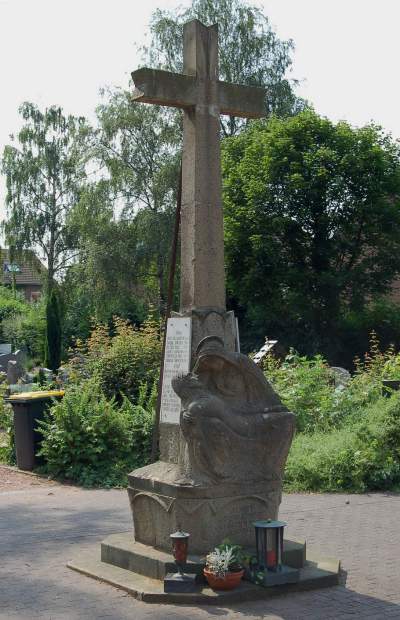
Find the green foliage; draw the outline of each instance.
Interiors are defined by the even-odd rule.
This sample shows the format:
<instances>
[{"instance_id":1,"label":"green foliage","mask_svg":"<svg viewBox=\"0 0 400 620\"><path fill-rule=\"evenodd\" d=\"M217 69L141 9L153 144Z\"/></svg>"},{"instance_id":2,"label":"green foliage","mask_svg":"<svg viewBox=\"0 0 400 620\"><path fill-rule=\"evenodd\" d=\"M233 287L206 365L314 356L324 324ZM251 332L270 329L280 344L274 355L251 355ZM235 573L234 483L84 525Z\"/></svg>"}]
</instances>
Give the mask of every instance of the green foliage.
<instances>
[{"instance_id":1,"label":"green foliage","mask_svg":"<svg viewBox=\"0 0 400 620\"><path fill-rule=\"evenodd\" d=\"M338 405L338 396L333 388L334 378L332 372L323 357L319 355L309 359L292 351L281 364L270 358L265 363L266 374L285 403L289 410L295 412L297 432L328 431L337 425L341 417Z\"/></svg>"},{"instance_id":2,"label":"green foliage","mask_svg":"<svg viewBox=\"0 0 400 620\"><path fill-rule=\"evenodd\" d=\"M13 414L11 406L4 400L7 392L8 384L4 381L0 383L0 462L4 462L11 465L15 464L15 448L14 437Z\"/></svg>"},{"instance_id":3,"label":"green foliage","mask_svg":"<svg viewBox=\"0 0 400 620\"><path fill-rule=\"evenodd\" d=\"M89 380L78 385L69 387L62 401L54 404L46 420L40 424L43 437L41 453L46 462L45 471L53 476L74 481L85 486L121 486L126 484L126 475L133 469L146 464L149 458L153 420L153 411L146 409L141 405L134 406L125 397L120 405L105 396L96 381ZM144 398L142 389L142 403Z\"/></svg>"},{"instance_id":4,"label":"green foliage","mask_svg":"<svg viewBox=\"0 0 400 620\"><path fill-rule=\"evenodd\" d=\"M368 348L369 336L372 331L376 333L383 347L386 348L393 344L400 347L400 308L399 303L387 297L380 297L373 299L366 305L360 309L345 308L338 324L338 338L340 345L338 348L338 356L340 360L340 364L351 369L353 361L356 356L361 357Z\"/></svg>"},{"instance_id":5,"label":"green foliage","mask_svg":"<svg viewBox=\"0 0 400 620\"><path fill-rule=\"evenodd\" d=\"M111 232L111 238L116 240L115 250L107 257L103 247L97 243L91 245L91 257L103 259L101 264L91 263L98 274L102 265L108 265L108 273L114 268L118 273L116 282L122 284L120 300L125 289L130 288L130 297L132 297L132 287L137 293L139 281L141 295L155 301L161 313L165 310L167 271L171 240L178 182L178 151L181 136L177 115L163 108L141 104L132 105L130 92L116 91L107 93L107 97L97 110L100 128L96 136L96 153L99 160L106 168L110 176L110 187L123 205L120 222L106 223L102 234L107 238L107 251L114 246L109 241L107 230ZM117 257L115 268L113 261Z\"/></svg>"},{"instance_id":6,"label":"green foliage","mask_svg":"<svg viewBox=\"0 0 400 620\"><path fill-rule=\"evenodd\" d=\"M11 288L4 286L0 286L0 321L16 315L24 313L27 309L28 305L21 294L14 292Z\"/></svg>"},{"instance_id":7,"label":"green foliage","mask_svg":"<svg viewBox=\"0 0 400 620\"><path fill-rule=\"evenodd\" d=\"M46 321L45 344L45 366L56 372L60 365L61 359L61 346L62 336L61 313L58 294L55 288L53 288L46 303Z\"/></svg>"},{"instance_id":8,"label":"green foliage","mask_svg":"<svg viewBox=\"0 0 400 620\"><path fill-rule=\"evenodd\" d=\"M332 373L321 356L310 359L292 353L281 363L269 357L265 365L267 376L279 393L288 408L295 412L297 423L297 434L293 442L286 465L285 480L286 489L294 491L318 491L331 492L345 490L358 491L397 488L400 483L400 391L383 395L382 379L400 379L400 353L395 353L391 347L382 353L376 334L371 333L369 352L355 362L356 370L348 385L341 388L335 387Z\"/></svg>"},{"instance_id":9,"label":"green foliage","mask_svg":"<svg viewBox=\"0 0 400 620\"><path fill-rule=\"evenodd\" d=\"M12 344L14 349L25 349L31 358L39 363L43 361L45 330L46 321L45 320L45 310L44 303L42 301L30 304L25 304L23 312L9 317L3 321L2 326L3 338Z\"/></svg>"},{"instance_id":10,"label":"green foliage","mask_svg":"<svg viewBox=\"0 0 400 620\"><path fill-rule=\"evenodd\" d=\"M339 363L346 344L342 330L343 316L363 310L372 299L387 293L400 269L400 150L398 144L373 125L357 129L344 122L335 124L309 109L285 120L273 118L266 122L254 123L238 136L223 141L224 209L228 288L232 303L246 320L242 332L248 345L253 346L267 335L277 337L281 342L309 355L319 352Z\"/></svg>"},{"instance_id":11,"label":"green foliage","mask_svg":"<svg viewBox=\"0 0 400 620\"><path fill-rule=\"evenodd\" d=\"M126 320L114 317L111 335L108 326L97 324L86 343L78 342L75 348L71 351L69 364L67 366L72 382L78 383L85 378L95 377L104 393L110 398L115 397L119 402L124 395L139 405L143 399L141 388L142 384L153 385L158 376L161 354L160 323L151 317L138 328L131 325Z\"/></svg>"},{"instance_id":12,"label":"green foliage","mask_svg":"<svg viewBox=\"0 0 400 620\"><path fill-rule=\"evenodd\" d=\"M158 323L150 319L144 322L138 330L121 320L116 319L116 334L112 339L110 345L105 349L103 354L96 360L93 366L93 372L106 396L120 398L122 394L134 401L139 397L141 383L147 383L152 384L158 376L161 354L160 328Z\"/></svg>"},{"instance_id":13,"label":"green foliage","mask_svg":"<svg viewBox=\"0 0 400 620\"><path fill-rule=\"evenodd\" d=\"M62 286L65 303L65 338L68 345L73 338L87 339L90 334L92 318L97 322L106 323L111 322L113 316L117 315L135 322L140 322L144 320L149 302L153 300L153 292L147 284L149 266L143 256L144 236L134 217L132 222L125 218L118 220L113 217L113 191L109 182L102 181L86 187L71 215L70 223L80 240L80 261L69 268ZM158 304L158 297L155 293L154 300Z\"/></svg>"},{"instance_id":14,"label":"green foliage","mask_svg":"<svg viewBox=\"0 0 400 620\"><path fill-rule=\"evenodd\" d=\"M359 420L346 425L329 433L299 434L294 440L286 466L285 481L288 490L333 492L343 490L362 492L369 490L383 490L397 487L400 483L400 395L396 392L388 399L380 398L364 410L358 410Z\"/></svg>"}]
</instances>

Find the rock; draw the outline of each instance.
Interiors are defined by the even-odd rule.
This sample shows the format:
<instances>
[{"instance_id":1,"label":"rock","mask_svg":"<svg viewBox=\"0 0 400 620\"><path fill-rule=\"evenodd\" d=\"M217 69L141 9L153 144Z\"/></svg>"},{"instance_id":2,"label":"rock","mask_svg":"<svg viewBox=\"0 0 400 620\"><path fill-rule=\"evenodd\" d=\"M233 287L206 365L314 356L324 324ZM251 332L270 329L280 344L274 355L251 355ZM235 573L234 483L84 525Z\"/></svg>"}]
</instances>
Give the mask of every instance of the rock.
<instances>
[{"instance_id":1,"label":"rock","mask_svg":"<svg viewBox=\"0 0 400 620\"><path fill-rule=\"evenodd\" d=\"M343 388L347 386L351 379L351 375L349 371L343 368L339 367L331 367L331 371L332 371L334 377L335 387L338 388Z\"/></svg>"}]
</instances>

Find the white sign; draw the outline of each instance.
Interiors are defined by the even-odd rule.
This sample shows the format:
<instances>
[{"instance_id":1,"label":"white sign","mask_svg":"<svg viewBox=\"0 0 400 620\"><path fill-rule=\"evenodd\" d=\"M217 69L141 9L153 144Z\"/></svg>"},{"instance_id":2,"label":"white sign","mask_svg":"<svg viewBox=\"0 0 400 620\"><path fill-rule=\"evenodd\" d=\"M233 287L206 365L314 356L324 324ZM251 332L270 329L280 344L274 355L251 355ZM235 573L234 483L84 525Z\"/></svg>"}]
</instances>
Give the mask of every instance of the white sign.
<instances>
[{"instance_id":1,"label":"white sign","mask_svg":"<svg viewBox=\"0 0 400 620\"><path fill-rule=\"evenodd\" d=\"M179 424L180 417L181 401L172 388L171 382L172 378L180 374L187 374L190 369L191 345L191 318L168 318L164 364L160 419L161 423Z\"/></svg>"}]
</instances>

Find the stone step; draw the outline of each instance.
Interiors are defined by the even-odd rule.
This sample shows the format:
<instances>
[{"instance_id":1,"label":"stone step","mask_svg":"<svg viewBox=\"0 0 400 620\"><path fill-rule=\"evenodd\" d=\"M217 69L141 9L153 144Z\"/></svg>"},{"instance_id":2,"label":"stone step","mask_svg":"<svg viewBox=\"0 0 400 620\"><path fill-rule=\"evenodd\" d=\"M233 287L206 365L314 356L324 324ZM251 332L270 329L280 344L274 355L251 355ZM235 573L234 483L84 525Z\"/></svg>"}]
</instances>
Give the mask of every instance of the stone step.
<instances>
[{"instance_id":1,"label":"stone step","mask_svg":"<svg viewBox=\"0 0 400 620\"><path fill-rule=\"evenodd\" d=\"M133 538L133 533L132 531L110 535L101 542L101 561L139 574L152 579L163 580L167 572L175 572L176 568L171 554L137 542ZM283 563L294 568L303 568L306 560L306 543L301 541L284 540L284 546ZM197 555L189 555L185 571L189 573L202 574L205 558Z\"/></svg>"},{"instance_id":2,"label":"stone step","mask_svg":"<svg viewBox=\"0 0 400 620\"><path fill-rule=\"evenodd\" d=\"M99 546L96 544L90 549L81 553L78 560L69 562L68 567L82 574L112 585L125 591L143 602L177 604L207 604L220 605L252 600L263 599L283 594L338 585L340 581L340 561L329 558L320 559L316 558L309 558L304 566L300 571L300 579L298 583L288 584L265 588L243 580L237 589L230 591L215 591L205 586L197 593L163 593L163 581L149 578L134 572L101 561Z\"/></svg>"}]
</instances>

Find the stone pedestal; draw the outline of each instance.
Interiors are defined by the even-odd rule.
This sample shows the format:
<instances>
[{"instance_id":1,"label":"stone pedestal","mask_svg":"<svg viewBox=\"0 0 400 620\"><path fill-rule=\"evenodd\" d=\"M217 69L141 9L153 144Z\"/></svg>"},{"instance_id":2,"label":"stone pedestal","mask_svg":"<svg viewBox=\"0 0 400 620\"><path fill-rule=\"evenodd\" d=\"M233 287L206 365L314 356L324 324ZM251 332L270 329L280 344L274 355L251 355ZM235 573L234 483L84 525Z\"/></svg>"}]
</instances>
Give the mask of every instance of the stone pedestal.
<instances>
[{"instance_id":1,"label":"stone pedestal","mask_svg":"<svg viewBox=\"0 0 400 620\"><path fill-rule=\"evenodd\" d=\"M281 498L281 480L272 480L267 483L252 483L248 485L227 483L213 486L188 485L180 479L181 474L177 465L160 461L130 473L128 491L134 524L134 537L137 542L167 551L171 549L170 534L179 529L190 532L190 548L192 553L205 555L227 537L244 547L254 546L254 521L267 518L276 519Z\"/></svg>"}]
</instances>

